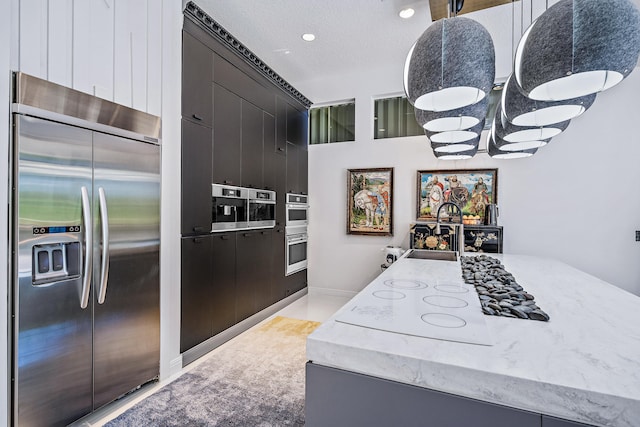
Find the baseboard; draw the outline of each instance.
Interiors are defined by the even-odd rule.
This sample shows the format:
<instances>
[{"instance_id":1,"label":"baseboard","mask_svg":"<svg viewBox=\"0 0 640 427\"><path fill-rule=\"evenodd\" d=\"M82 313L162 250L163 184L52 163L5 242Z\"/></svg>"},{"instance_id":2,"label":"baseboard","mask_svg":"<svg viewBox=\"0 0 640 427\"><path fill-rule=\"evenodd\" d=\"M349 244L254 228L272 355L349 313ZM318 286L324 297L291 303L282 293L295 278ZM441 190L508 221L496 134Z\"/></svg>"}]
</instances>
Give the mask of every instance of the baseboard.
<instances>
[{"instance_id":1,"label":"baseboard","mask_svg":"<svg viewBox=\"0 0 640 427\"><path fill-rule=\"evenodd\" d=\"M186 366L218 347L266 319L285 307L308 293L307 287L266 308L250 317L207 340L181 354L182 362L182 367Z\"/></svg>"},{"instance_id":2,"label":"baseboard","mask_svg":"<svg viewBox=\"0 0 640 427\"><path fill-rule=\"evenodd\" d=\"M169 369L169 373L168 377L170 378L174 376L175 375L180 373L183 366L183 359L182 354L170 361Z\"/></svg>"},{"instance_id":3,"label":"baseboard","mask_svg":"<svg viewBox=\"0 0 640 427\"><path fill-rule=\"evenodd\" d=\"M355 291L349 291L337 289L317 287L309 287L308 290L309 295L321 295L334 296L345 297L352 298L359 293Z\"/></svg>"}]
</instances>

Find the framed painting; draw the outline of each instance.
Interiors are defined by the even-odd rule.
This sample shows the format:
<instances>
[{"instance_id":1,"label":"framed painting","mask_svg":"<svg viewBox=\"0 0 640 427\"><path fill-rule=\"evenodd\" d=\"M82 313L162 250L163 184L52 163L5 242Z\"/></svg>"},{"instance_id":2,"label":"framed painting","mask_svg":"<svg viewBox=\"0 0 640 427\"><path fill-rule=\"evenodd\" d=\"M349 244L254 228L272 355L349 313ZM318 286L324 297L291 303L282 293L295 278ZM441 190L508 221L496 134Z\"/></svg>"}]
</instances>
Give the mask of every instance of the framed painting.
<instances>
[{"instance_id":1,"label":"framed painting","mask_svg":"<svg viewBox=\"0 0 640 427\"><path fill-rule=\"evenodd\" d=\"M497 169L469 169L467 170L452 170L418 171L417 181L417 220L430 221L435 221L439 207L446 202L453 202L461 208L465 223L472 224L483 224L485 208L488 204L497 203ZM457 216L457 210L441 209L441 218L447 217L454 212Z\"/></svg>"},{"instance_id":2,"label":"framed painting","mask_svg":"<svg viewBox=\"0 0 640 427\"><path fill-rule=\"evenodd\" d=\"M388 236L393 235L393 168L372 168L368 169L348 169L347 200L347 234L375 235Z\"/></svg>"}]
</instances>

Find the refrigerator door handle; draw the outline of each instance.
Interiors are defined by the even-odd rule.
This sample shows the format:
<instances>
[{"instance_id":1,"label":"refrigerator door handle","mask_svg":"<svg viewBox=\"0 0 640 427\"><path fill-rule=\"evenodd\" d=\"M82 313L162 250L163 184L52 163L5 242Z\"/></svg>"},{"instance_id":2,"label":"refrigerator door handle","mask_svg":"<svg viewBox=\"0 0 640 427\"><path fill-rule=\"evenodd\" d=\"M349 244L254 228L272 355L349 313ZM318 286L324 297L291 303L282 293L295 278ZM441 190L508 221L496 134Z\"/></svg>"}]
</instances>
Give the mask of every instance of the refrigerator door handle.
<instances>
[{"instance_id":1,"label":"refrigerator door handle","mask_svg":"<svg viewBox=\"0 0 640 427\"><path fill-rule=\"evenodd\" d=\"M92 257L93 247L93 228L91 220L91 215L90 202L87 188L83 185L81 189L82 213L83 217L85 241L84 272L82 284L80 307L83 309L87 308L89 300L90 286L92 275L92 269L93 261Z\"/></svg>"},{"instance_id":2,"label":"refrigerator door handle","mask_svg":"<svg viewBox=\"0 0 640 427\"><path fill-rule=\"evenodd\" d=\"M101 274L98 298L98 303L103 304L105 300L108 280L109 266L109 233L108 214L106 198L104 190L101 186L98 190L102 236L102 251Z\"/></svg>"}]
</instances>

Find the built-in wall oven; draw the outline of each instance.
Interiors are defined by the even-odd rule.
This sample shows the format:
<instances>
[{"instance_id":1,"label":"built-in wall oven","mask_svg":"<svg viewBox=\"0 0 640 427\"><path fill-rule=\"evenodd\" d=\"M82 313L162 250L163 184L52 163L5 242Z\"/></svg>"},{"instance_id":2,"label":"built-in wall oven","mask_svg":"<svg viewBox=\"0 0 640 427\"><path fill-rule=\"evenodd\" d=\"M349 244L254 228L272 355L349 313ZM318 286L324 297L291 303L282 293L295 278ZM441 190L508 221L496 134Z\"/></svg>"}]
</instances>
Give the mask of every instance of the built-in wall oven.
<instances>
[{"instance_id":1,"label":"built-in wall oven","mask_svg":"<svg viewBox=\"0 0 640 427\"><path fill-rule=\"evenodd\" d=\"M248 189L244 188L217 184L212 184L212 232L216 232L243 229L248 229Z\"/></svg>"},{"instance_id":2,"label":"built-in wall oven","mask_svg":"<svg viewBox=\"0 0 640 427\"><path fill-rule=\"evenodd\" d=\"M306 195L287 193L286 196L286 227L299 226L304 226L308 225L308 210L309 212L308 196Z\"/></svg>"},{"instance_id":3,"label":"built-in wall oven","mask_svg":"<svg viewBox=\"0 0 640 427\"><path fill-rule=\"evenodd\" d=\"M307 268L307 245L308 239L306 226L290 226L286 228L286 274L287 276Z\"/></svg>"},{"instance_id":4,"label":"built-in wall oven","mask_svg":"<svg viewBox=\"0 0 640 427\"><path fill-rule=\"evenodd\" d=\"M276 195L275 191L252 189L248 189L248 214L249 218L248 223L249 228L253 229L266 228L271 228L275 227Z\"/></svg>"}]
</instances>

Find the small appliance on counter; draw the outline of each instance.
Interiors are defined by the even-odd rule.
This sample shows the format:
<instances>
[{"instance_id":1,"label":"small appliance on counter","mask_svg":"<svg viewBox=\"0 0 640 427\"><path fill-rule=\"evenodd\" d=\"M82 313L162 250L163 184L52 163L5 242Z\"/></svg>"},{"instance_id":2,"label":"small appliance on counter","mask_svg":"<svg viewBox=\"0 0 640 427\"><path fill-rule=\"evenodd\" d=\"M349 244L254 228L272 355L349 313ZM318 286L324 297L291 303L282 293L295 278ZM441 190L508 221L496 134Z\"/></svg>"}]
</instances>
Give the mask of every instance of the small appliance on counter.
<instances>
[{"instance_id":1,"label":"small appliance on counter","mask_svg":"<svg viewBox=\"0 0 640 427\"><path fill-rule=\"evenodd\" d=\"M385 255L383 264L381 264L381 269L384 270L390 266L394 262L404 254L405 250L397 246L393 246L389 245L382 249Z\"/></svg>"},{"instance_id":2,"label":"small appliance on counter","mask_svg":"<svg viewBox=\"0 0 640 427\"><path fill-rule=\"evenodd\" d=\"M484 225L496 226L497 224L497 218L499 215L499 210L497 205L492 203L491 204L487 204L485 208L484 219Z\"/></svg>"}]
</instances>

